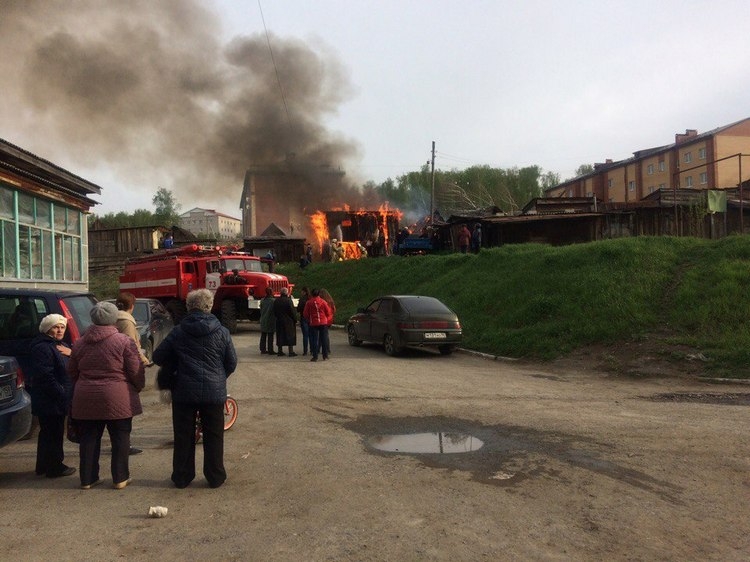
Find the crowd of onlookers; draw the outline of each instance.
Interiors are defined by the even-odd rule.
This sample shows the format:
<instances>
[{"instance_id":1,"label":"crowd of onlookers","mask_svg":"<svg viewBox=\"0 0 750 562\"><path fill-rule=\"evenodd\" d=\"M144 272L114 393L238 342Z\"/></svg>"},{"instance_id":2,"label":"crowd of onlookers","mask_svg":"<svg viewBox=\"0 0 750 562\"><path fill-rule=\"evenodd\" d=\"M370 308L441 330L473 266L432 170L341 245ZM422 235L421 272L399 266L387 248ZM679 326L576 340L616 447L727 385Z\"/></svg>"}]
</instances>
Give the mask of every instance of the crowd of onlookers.
<instances>
[{"instance_id":1,"label":"crowd of onlookers","mask_svg":"<svg viewBox=\"0 0 750 562\"><path fill-rule=\"evenodd\" d=\"M35 471L37 475L54 478L73 475L77 469L66 464L63 445L66 436L79 445L78 469L81 489L89 489L102 483L100 471L100 458L103 433L107 430L112 445L111 464L112 486L116 489L124 489L130 483L129 456L141 452L130 444L133 417L143 412L139 396L145 385L145 367L151 364L140 349L132 313L135 300L132 294L122 292L116 302L97 302L90 311L92 324L70 348L63 340L68 321L63 315L51 314L41 319L38 335L32 343L32 366L29 384L33 414L38 418L39 428ZM236 352L229 332L211 312L214 297L210 290L202 289L190 292L186 300L188 315L173 329L154 353L154 360L160 367L159 382L171 394L174 446L171 478L177 488L185 488L195 477L195 419L200 416L204 446L204 475L211 487L219 487L226 479L223 459L224 407L227 397L227 378L237 367Z\"/></svg>"},{"instance_id":2,"label":"crowd of onlookers","mask_svg":"<svg viewBox=\"0 0 750 562\"><path fill-rule=\"evenodd\" d=\"M92 324L70 348L64 340L68 320L60 314L49 314L40 321L38 336L32 342L32 365L29 384L33 412L39 422L35 471L37 475L54 478L74 475L77 469L65 463L64 444L65 437L79 445L78 469L81 489L89 489L102 483L100 465L102 437L106 428L112 445L111 463L112 487L123 490L130 482L129 456L143 452L131 446L132 417L143 413L139 395L145 386L145 368L154 364L142 353L133 315L135 296L122 292L115 302L97 302L90 311ZM189 292L186 301L187 315L167 336L153 353L153 362L159 365L158 386L168 394L171 403L174 443L171 479L177 488L187 487L196 476L195 462L196 420L200 417L204 454L203 474L211 487L221 486L227 478L223 462L224 406L227 399L227 379L236 369L237 357L230 333L212 313L213 293L205 288ZM299 302L295 305L285 287L276 298L269 287L260 305L260 350L263 354L294 357L297 343L297 323L301 327L303 356L311 355L310 361L327 360L330 356L329 330L335 315L335 303L327 290L302 287Z\"/></svg>"}]
</instances>

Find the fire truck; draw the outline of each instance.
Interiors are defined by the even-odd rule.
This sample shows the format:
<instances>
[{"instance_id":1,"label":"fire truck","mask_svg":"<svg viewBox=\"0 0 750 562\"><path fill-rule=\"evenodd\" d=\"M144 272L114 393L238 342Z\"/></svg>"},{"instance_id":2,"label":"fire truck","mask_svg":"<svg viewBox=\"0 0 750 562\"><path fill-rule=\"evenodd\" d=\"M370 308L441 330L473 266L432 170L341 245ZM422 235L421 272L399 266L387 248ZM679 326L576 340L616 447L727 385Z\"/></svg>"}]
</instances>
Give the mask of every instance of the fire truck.
<instances>
[{"instance_id":1,"label":"fire truck","mask_svg":"<svg viewBox=\"0 0 750 562\"><path fill-rule=\"evenodd\" d=\"M265 295L266 287L271 287L275 296L279 296L281 289L287 287L290 295L293 287L285 276L264 271L261 259L248 253L221 246L203 246L194 244L129 259L125 266L123 274L119 277L120 290L132 293L135 297L157 299L163 303L177 324L186 314L185 298L190 291L202 288L210 289L214 294L213 312L231 333L236 332L238 320L259 320L260 301Z\"/></svg>"}]
</instances>

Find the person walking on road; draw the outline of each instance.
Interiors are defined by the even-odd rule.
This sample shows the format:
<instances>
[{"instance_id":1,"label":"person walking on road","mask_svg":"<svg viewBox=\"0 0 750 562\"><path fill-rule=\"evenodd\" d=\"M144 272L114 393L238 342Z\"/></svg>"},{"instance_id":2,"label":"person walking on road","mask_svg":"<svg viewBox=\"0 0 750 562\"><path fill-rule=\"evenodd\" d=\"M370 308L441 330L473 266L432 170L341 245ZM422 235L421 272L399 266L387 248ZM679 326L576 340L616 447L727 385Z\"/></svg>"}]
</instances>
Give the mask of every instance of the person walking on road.
<instances>
[{"instance_id":1,"label":"person walking on road","mask_svg":"<svg viewBox=\"0 0 750 562\"><path fill-rule=\"evenodd\" d=\"M261 333L259 346L261 354L267 354L271 355L275 354L274 349L274 334L276 331L276 319L274 313L274 299L272 287L266 287L265 295L260 304L260 327Z\"/></svg>"},{"instance_id":2,"label":"person walking on road","mask_svg":"<svg viewBox=\"0 0 750 562\"><path fill-rule=\"evenodd\" d=\"M200 414L203 440L203 473L211 488L217 488L225 482L227 477L224 461L224 407L227 397L227 379L237 368L237 355L230 333L211 312L214 297L210 290L200 289L188 293L186 300L188 315L168 335L154 352L154 362L173 375L171 381L173 433L174 437L173 462L171 479L177 488L186 488L195 479L195 432L196 416Z\"/></svg>"},{"instance_id":3,"label":"person walking on road","mask_svg":"<svg viewBox=\"0 0 750 562\"><path fill-rule=\"evenodd\" d=\"M316 362L320 353L322 340L322 332L327 329L329 322L331 322L332 312L328 304L321 298L319 289L313 289L311 298L306 303L303 314L310 326L311 344L312 362ZM324 346L323 349L323 359L326 360L328 356Z\"/></svg>"}]
</instances>

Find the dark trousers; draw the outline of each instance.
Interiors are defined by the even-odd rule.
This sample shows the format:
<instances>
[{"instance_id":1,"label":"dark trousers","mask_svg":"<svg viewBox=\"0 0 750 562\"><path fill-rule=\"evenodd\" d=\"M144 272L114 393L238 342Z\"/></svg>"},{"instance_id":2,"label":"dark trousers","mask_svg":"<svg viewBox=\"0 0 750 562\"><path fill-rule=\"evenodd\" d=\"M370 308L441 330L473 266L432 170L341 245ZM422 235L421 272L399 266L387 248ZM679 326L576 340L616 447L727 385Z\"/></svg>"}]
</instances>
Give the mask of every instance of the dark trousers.
<instances>
[{"instance_id":1,"label":"dark trousers","mask_svg":"<svg viewBox=\"0 0 750 562\"><path fill-rule=\"evenodd\" d=\"M271 353L275 353L274 348L274 332L261 332L260 341L259 347L261 352Z\"/></svg>"},{"instance_id":2,"label":"dark trousers","mask_svg":"<svg viewBox=\"0 0 750 562\"><path fill-rule=\"evenodd\" d=\"M330 354L329 326L323 326L323 331L322 329L321 335L322 341L321 339L322 354L324 359L327 359Z\"/></svg>"},{"instance_id":3,"label":"dark trousers","mask_svg":"<svg viewBox=\"0 0 750 562\"><path fill-rule=\"evenodd\" d=\"M36 466L35 470L38 475L44 475L52 477L61 474L65 467L63 463L64 457L63 445L65 428L65 415L38 415L39 423L39 430L37 446Z\"/></svg>"},{"instance_id":4,"label":"dark trousers","mask_svg":"<svg viewBox=\"0 0 750 562\"><path fill-rule=\"evenodd\" d=\"M307 354L308 349L312 350L312 347L309 345L311 336L310 335L310 327L308 321L301 317L300 323L303 345L303 354Z\"/></svg>"},{"instance_id":5,"label":"dark trousers","mask_svg":"<svg viewBox=\"0 0 750 562\"><path fill-rule=\"evenodd\" d=\"M323 325L319 326L310 326L311 344L311 350L313 358L317 359L322 347L323 353L323 357L327 359L328 354L324 345L324 341L327 336L327 326Z\"/></svg>"},{"instance_id":6,"label":"dark trousers","mask_svg":"<svg viewBox=\"0 0 750 562\"><path fill-rule=\"evenodd\" d=\"M172 480L178 488L183 488L189 485L195 477L195 455L196 445L195 441L196 415L200 414L202 429L203 455L203 474L211 487L219 487L226 479L226 473L223 461L224 437L224 404L189 404L172 402L172 411L174 440Z\"/></svg>"},{"instance_id":7,"label":"dark trousers","mask_svg":"<svg viewBox=\"0 0 750 562\"><path fill-rule=\"evenodd\" d=\"M100 476L100 467L99 462L101 450L101 440L106 426L112 446L111 469L113 483L120 483L130 478L129 468L130 435L132 428L132 418L112 420L77 420L80 433L80 445L79 449L80 467L79 471L82 485L88 485L97 481Z\"/></svg>"}]
</instances>

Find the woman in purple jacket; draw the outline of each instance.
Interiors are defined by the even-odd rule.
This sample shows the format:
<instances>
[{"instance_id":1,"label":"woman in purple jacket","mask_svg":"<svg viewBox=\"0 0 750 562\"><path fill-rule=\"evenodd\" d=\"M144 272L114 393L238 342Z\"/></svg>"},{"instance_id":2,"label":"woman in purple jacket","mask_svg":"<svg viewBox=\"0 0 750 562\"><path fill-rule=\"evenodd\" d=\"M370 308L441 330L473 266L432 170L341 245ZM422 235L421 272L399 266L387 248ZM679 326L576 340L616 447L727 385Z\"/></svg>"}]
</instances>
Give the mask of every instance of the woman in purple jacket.
<instances>
[{"instance_id":1,"label":"woman in purple jacket","mask_svg":"<svg viewBox=\"0 0 750 562\"><path fill-rule=\"evenodd\" d=\"M80 476L82 489L88 489L100 483L99 474L99 461L102 435L106 426L112 445L111 469L114 489L125 488L130 481L128 460L133 416L143 413L138 393L145 387L144 366L135 342L117 329L118 308L110 302L99 302L91 309L92 324L74 345L68 365L68 372L74 384L72 408L72 418L78 421L80 434Z\"/></svg>"}]
</instances>

